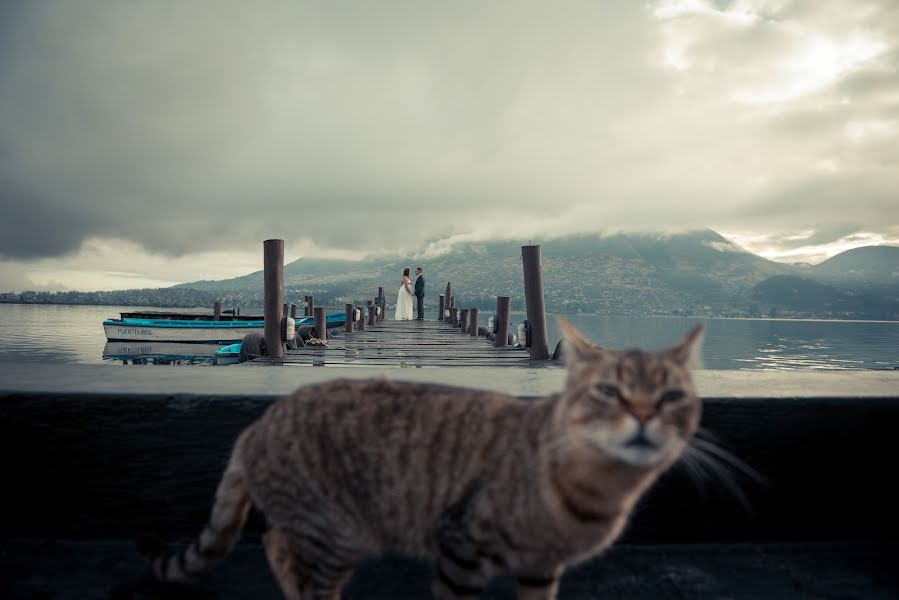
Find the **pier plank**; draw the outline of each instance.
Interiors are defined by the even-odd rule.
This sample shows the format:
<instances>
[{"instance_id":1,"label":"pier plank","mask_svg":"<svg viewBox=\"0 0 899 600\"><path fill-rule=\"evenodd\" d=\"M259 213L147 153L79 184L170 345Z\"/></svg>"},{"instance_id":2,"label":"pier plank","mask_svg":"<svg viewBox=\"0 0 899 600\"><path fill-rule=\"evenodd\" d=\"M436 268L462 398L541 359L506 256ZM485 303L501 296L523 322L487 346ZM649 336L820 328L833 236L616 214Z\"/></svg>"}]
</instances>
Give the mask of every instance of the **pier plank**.
<instances>
[{"instance_id":1,"label":"pier plank","mask_svg":"<svg viewBox=\"0 0 899 600\"><path fill-rule=\"evenodd\" d=\"M557 368L562 365L556 361L532 361L526 349L498 346L484 337L471 335L445 322L433 321L402 321L382 320L365 329L351 332L331 330L327 346L308 346L286 351L283 357L260 357L243 364L250 366L270 366L274 365L299 366L424 368L429 367L502 367L531 368L538 367Z\"/></svg>"}]
</instances>

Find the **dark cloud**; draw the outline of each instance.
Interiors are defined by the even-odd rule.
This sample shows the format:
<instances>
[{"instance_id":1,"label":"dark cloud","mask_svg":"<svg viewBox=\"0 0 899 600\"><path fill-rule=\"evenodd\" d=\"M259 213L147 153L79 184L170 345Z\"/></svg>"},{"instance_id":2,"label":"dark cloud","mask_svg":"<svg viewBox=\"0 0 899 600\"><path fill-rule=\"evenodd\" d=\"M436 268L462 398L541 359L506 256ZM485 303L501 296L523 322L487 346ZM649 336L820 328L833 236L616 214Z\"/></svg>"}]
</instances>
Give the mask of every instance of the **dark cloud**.
<instances>
[{"instance_id":1,"label":"dark cloud","mask_svg":"<svg viewBox=\"0 0 899 600\"><path fill-rule=\"evenodd\" d=\"M896 151L877 136L846 140L851 123L895 120L895 59L862 65L798 99L772 107L740 103L739 94L778 89L795 73L780 71L783 58L803 49L809 40L796 32L807 26L842 43L855 30L868 30L892 43L895 18L849 10L850 18L812 2L758 9L746 24L726 12L751 3L717 3L717 9L665 20L654 13L663 3L609 2L483 4L324 3L128 3L89 1L3 4L0 23L0 257L28 259L66 254L92 236L130 240L153 252L174 255L228 248L250 248L273 236L355 251L415 246L451 235L577 231L605 227L741 226L827 230L840 220L850 200L860 229L884 225L885 199L896 186L866 165L895 162ZM840 184L818 167L832 163L840 170ZM666 65L666 55L681 51L684 64Z\"/></svg>"}]
</instances>

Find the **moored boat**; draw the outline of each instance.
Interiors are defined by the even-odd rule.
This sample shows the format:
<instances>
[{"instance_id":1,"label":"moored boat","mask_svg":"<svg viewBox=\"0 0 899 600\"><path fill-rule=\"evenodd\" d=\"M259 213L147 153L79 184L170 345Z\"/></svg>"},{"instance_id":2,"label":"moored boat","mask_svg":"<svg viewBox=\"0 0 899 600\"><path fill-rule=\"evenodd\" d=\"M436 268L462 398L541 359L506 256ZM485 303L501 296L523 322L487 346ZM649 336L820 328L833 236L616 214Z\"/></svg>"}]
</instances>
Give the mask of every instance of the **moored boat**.
<instances>
[{"instance_id":1,"label":"moored boat","mask_svg":"<svg viewBox=\"0 0 899 600\"><path fill-rule=\"evenodd\" d=\"M121 313L121 318L104 320L103 325L107 341L128 342L173 342L218 344L239 342L249 333L264 333L264 319L257 317L252 319L243 317L226 320L213 320L207 314L203 320L202 315L176 315L169 319L168 313L156 313L154 317L166 316L162 318L146 318L130 316L136 314L147 316L155 313ZM345 313L335 312L326 314L327 328L337 327L345 324ZM295 321L296 326L313 324L313 317L303 317Z\"/></svg>"}]
</instances>

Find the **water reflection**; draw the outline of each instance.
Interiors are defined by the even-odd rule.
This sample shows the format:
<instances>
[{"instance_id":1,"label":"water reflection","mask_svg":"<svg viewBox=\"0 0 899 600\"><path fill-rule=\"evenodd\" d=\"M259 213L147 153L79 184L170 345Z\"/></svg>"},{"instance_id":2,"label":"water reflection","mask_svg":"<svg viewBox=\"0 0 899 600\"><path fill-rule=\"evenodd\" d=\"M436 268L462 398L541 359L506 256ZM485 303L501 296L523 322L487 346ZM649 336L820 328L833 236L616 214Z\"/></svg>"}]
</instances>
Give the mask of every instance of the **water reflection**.
<instances>
[{"instance_id":1,"label":"water reflection","mask_svg":"<svg viewBox=\"0 0 899 600\"><path fill-rule=\"evenodd\" d=\"M703 353L705 368L712 369L892 369L899 367L899 322L874 322L752 319L707 319ZM116 348L107 344L102 326L102 320L138 307L33 305L0 304L0 360L51 363L100 363L105 355L107 364L120 364L129 348ZM656 350L674 343L700 320L696 318L573 315L565 317L593 341L614 348L640 347ZM167 349L150 348L141 343L126 343L138 361L152 357L154 361L205 361L214 349L202 344L171 352ZM548 316L550 352L554 349L561 336L554 316ZM526 317L521 313L512 316L514 326ZM183 309L185 313L198 309Z\"/></svg>"}]
</instances>

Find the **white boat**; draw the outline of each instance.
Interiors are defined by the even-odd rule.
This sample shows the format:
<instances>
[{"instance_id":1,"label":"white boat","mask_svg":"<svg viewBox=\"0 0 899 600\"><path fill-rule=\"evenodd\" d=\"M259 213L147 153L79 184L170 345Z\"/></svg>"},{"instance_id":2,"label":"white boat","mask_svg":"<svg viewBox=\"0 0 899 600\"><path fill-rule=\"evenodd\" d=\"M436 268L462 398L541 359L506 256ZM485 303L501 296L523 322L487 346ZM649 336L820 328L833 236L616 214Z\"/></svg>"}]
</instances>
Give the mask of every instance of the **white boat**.
<instances>
[{"instance_id":1,"label":"white boat","mask_svg":"<svg viewBox=\"0 0 899 600\"><path fill-rule=\"evenodd\" d=\"M200 315L146 312L148 313L121 313L121 318L104 320L103 325L107 340L111 342L166 342L224 344L239 342L248 334L255 333L264 334L264 319L260 317L222 316L220 320L214 320L208 315ZM326 324L328 328L342 326L345 321L345 314L340 311L326 314ZM313 317L304 317L295 320L295 326L314 323Z\"/></svg>"},{"instance_id":2,"label":"white boat","mask_svg":"<svg viewBox=\"0 0 899 600\"><path fill-rule=\"evenodd\" d=\"M103 325L107 341L203 343L209 344L232 343L242 340L246 334L264 332L264 321L242 321L183 320L128 318L104 320Z\"/></svg>"}]
</instances>

